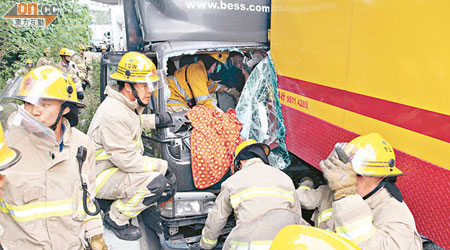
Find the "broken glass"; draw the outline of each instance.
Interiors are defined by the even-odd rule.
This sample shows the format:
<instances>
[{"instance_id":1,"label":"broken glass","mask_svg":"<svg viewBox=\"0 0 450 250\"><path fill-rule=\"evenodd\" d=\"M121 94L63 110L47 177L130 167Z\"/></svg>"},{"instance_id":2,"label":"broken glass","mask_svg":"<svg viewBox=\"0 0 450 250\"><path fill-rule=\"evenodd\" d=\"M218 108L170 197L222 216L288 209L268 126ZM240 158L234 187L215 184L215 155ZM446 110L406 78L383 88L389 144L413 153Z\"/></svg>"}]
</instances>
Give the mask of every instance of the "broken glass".
<instances>
[{"instance_id":1,"label":"broken glass","mask_svg":"<svg viewBox=\"0 0 450 250\"><path fill-rule=\"evenodd\" d=\"M241 136L245 139L254 139L259 142L269 145L272 150L269 156L270 165L279 169L283 169L290 165L290 159L285 142L286 130L281 110L281 105L278 98L277 77L271 56L269 55L260 62L251 73L244 87L238 104L236 108L237 117L243 125L241 132Z\"/></svg>"}]
</instances>

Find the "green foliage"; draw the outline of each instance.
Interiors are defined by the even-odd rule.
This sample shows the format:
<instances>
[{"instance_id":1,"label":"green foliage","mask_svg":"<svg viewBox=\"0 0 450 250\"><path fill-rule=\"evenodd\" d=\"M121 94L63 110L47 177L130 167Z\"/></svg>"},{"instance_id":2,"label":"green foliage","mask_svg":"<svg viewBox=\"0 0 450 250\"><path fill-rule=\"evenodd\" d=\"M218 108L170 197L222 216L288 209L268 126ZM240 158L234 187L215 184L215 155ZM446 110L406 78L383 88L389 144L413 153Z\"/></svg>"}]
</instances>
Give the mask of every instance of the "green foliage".
<instances>
[{"instance_id":1,"label":"green foliage","mask_svg":"<svg viewBox=\"0 0 450 250\"><path fill-rule=\"evenodd\" d=\"M17 2L34 2L50 4L57 4L59 9L59 14L55 20L47 27L19 27L14 25L12 20L0 19L0 88L3 87L7 79L13 77L14 73L25 64L26 59L30 58L36 63L39 58L43 56L43 49L49 47L52 49L52 55L57 63L60 59L58 55L60 47L66 47L77 51L79 43L86 44L90 41L92 35L88 26L91 22L91 17L87 5L81 4L74 0L57 1L53 0L40 0L26 1L16 0L14 1L0 1L0 15L2 16L8 12Z\"/></svg>"},{"instance_id":2,"label":"green foliage","mask_svg":"<svg viewBox=\"0 0 450 250\"><path fill-rule=\"evenodd\" d=\"M84 104L86 104L86 108L82 109L80 114L79 121L77 128L85 133L87 133L90 123L97 109L100 104L100 63L96 60L91 67L94 69L88 74L92 74L92 83L91 81L92 86L90 88L86 88L85 93L85 98L83 101Z\"/></svg>"}]
</instances>

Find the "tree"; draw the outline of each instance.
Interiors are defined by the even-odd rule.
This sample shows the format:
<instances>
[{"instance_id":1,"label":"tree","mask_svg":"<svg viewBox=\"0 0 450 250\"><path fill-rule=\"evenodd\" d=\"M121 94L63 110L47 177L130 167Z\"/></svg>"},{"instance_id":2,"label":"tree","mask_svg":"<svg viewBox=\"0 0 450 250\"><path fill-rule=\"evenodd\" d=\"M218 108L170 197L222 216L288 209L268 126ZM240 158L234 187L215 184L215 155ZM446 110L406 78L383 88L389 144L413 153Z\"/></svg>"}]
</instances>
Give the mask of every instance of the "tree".
<instances>
[{"instance_id":1,"label":"tree","mask_svg":"<svg viewBox=\"0 0 450 250\"><path fill-rule=\"evenodd\" d=\"M11 78L17 70L25 64L26 59L32 59L35 63L43 54L43 49L49 47L52 49L52 56L54 56L56 61L60 60L58 53L60 48L65 47L78 51L78 44L88 44L91 39L91 32L88 25L92 22L87 5L81 4L74 0L57 1L55 0L34 0L31 2L36 2L40 4L57 4L59 11L57 18L47 27L19 27L14 25L12 20L0 19L0 88L3 88L8 78ZM8 12L17 2L26 2L17 0L15 1L0 1L0 15L2 16Z\"/></svg>"}]
</instances>

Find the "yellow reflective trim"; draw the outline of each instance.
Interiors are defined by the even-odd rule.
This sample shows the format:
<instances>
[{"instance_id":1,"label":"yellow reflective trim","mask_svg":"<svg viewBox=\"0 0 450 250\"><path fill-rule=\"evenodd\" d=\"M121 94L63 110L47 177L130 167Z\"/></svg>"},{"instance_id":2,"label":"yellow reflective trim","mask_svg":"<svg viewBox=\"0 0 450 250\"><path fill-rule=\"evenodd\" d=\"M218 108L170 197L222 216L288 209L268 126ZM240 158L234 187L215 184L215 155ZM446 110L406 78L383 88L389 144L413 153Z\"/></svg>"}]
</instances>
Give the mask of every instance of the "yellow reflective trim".
<instances>
[{"instance_id":1,"label":"yellow reflective trim","mask_svg":"<svg viewBox=\"0 0 450 250\"><path fill-rule=\"evenodd\" d=\"M104 149L103 148L98 150L97 150L95 154L95 160L102 160L109 159L110 157L110 155L106 153Z\"/></svg>"},{"instance_id":2,"label":"yellow reflective trim","mask_svg":"<svg viewBox=\"0 0 450 250\"><path fill-rule=\"evenodd\" d=\"M213 240L209 239L203 234L202 235L202 241L206 244L210 246L214 246L213 247L217 244L217 239Z\"/></svg>"},{"instance_id":3,"label":"yellow reflective trim","mask_svg":"<svg viewBox=\"0 0 450 250\"><path fill-rule=\"evenodd\" d=\"M312 189L308 186L300 186L299 185L298 190L301 189L306 190L310 190Z\"/></svg>"},{"instance_id":4,"label":"yellow reflective trim","mask_svg":"<svg viewBox=\"0 0 450 250\"><path fill-rule=\"evenodd\" d=\"M14 220L18 222L26 222L44 218L69 215L73 213L72 203L72 199L59 200L55 201L41 202L36 202L23 205L19 206L12 205L7 203L2 199L0 199L1 212L5 213L9 213Z\"/></svg>"},{"instance_id":5,"label":"yellow reflective trim","mask_svg":"<svg viewBox=\"0 0 450 250\"><path fill-rule=\"evenodd\" d=\"M143 127L145 122L144 117L143 115L140 115L141 126Z\"/></svg>"},{"instance_id":6,"label":"yellow reflective trim","mask_svg":"<svg viewBox=\"0 0 450 250\"><path fill-rule=\"evenodd\" d=\"M101 219L101 217L100 213L95 216L87 216L87 218L83 221L84 223L91 220L96 219Z\"/></svg>"},{"instance_id":7,"label":"yellow reflective trim","mask_svg":"<svg viewBox=\"0 0 450 250\"><path fill-rule=\"evenodd\" d=\"M350 240L356 244L358 245L359 244L369 239L373 234L376 230L372 224L373 219L371 215L355 221L354 221L350 223L351 224L336 227L336 233Z\"/></svg>"},{"instance_id":8,"label":"yellow reflective trim","mask_svg":"<svg viewBox=\"0 0 450 250\"><path fill-rule=\"evenodd\" d=\"M251 187L253 188L248 188L230 197L230 201L232 208L236 208L239 203L247 199L253 198L256 197L277 197L286 199L293 203L294 201L293 192L289 191L286 191L276 187Z\"/></svg>"},{"instance_id":9,"label":"yellow reflective trim","mask_svg":"<svg viewBox=\"0 0 450 250\"><path fill-rule=\"evenodd\" d=\"M138 203L142 201L145 195L149 193L149 190L146 188L140 188L137 193L131 197L129 201L125 204L122 203L121 200L116 200L115 205L115 206L119 212L129 217L135 217L139 215L140 211L131 211Z\"/></svg>"},{"instance_id":10,"label":"yellow reflective trim","mask_svg":"<svg viewBox=\"0 0 450 250\"><path fill-rule=\"evenodd\" d=\"M135 149L137 149L141 147L142 147L142 141L140 137L139 140L132 140L133 144L135 144Z\"/></svg>"},{"instance_id":11,"label":"yellow reflective trim","mask_svg":"<svg viewBox=\"0 0 450 250\"><path fill-rule=\"evenodd\" d=\"M332 210L334 209L330 208L328 209L327 209L321 212L317 219L317 222L316 226L319 226L321 222L325 221L331 218L332 214Z\"/></svg>"},{"instance_id":12,"label":"yellow reflective trim","mask_svg":"<svg viewBox=\"0 0 450 250\"><path fill-rule=\"evenodd\" d=\"M144 157L144 164L143 171L148 172L153 172L155 169L155 161L149 157L145 156Z\"/></svg>"},{"instance_id":13,"label":"yellow reflective trim","mask_svg":"<svg viewBox=\"0 0 450 250\"><path fill-rule=\"evenodd\" d=\"M96 156L95 159L98 160L103 160L108 159L111 157L108 155L98 155L100 156Z\"/></svg>"},{"instance_id":14,"label":"yellow reflective trim","mask_svg":"<svg viewBox=\"0 0 450 250\"><path fill-rule=\"evenodd\" d=\"M98 193L99 191L112 174L113 174L119 170L117 167L111 167L99 173L96 178L96 184L95 193Z\"/></svg>"},{"instance_id":15,"label":"yellow reflective trim","mask_svg":"<svg viewBox=\"0 0 450 250\"><path fill-rule=\"evenodd\" d=\"M249 243L247 242L231 241L230 244L230 250L269 250L271 246L272 242L272 241L268 240L270 241L252 241L249 248Z\"/></svg>"}]
</instances>

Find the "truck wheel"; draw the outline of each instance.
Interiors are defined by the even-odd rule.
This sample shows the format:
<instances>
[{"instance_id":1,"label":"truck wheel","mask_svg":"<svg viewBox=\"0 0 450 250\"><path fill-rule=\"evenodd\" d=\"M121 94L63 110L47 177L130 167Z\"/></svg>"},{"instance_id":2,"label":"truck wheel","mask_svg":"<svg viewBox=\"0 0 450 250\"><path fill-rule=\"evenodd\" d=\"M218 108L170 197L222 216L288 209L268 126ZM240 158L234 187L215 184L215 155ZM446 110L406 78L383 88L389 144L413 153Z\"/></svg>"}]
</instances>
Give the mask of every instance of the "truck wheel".
<instances>
[{"instance_id":1,"label":"truck wheel","mask_svg":"<svg viewBox=\"0 0 450 250\"><path fill-rule=\"evenodd\" d=\"M140 249L143 250L157 250L162 249L161 246L160 242L159 237L155 231L147 226L145 224L141 217L142 216L138 216L138 221L139 227L142 231L142 238L138 241L140 241Z\"/></svg>"}]
</instances>

